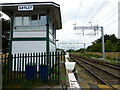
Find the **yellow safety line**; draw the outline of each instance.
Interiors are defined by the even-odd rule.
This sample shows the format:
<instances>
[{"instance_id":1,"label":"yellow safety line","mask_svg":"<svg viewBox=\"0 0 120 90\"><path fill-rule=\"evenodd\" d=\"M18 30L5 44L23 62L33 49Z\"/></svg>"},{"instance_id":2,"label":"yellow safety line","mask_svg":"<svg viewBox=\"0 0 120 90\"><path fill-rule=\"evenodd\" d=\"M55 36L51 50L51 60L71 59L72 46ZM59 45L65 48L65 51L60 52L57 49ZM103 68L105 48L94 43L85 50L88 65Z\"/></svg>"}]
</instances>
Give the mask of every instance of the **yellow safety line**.
<instances>
[{"instance_id":1,"label":"yellow safety line","mask_svg":"<svg viewBox=\"0 0 120 90\"><path fill-rule=\"evenodd\" d=\"M86 90L86 89L89 90L90 90L90 86L85 82L80 82L80 86L82 89L83 90L85 89Z\"/></svg>"},{"instance_id":2,"label":"yellow safety line","mask_svg":"<svg viewBox=\"0 0 120 90\"><path fill-rule=\"evenodd\" d=\"M112 90L109 86L105 85L96 85L102 90Z\"/></svg>"},{"instance_id":3,"label":"yellow safety line","mask_svg":"<svg viewBox=\"0 0 120 90\"><path fill-rule=\"evenodd\" d=\"M112 85L113 87L119 90L120 90L120 85Z\"/></svg>"}]
</instances>

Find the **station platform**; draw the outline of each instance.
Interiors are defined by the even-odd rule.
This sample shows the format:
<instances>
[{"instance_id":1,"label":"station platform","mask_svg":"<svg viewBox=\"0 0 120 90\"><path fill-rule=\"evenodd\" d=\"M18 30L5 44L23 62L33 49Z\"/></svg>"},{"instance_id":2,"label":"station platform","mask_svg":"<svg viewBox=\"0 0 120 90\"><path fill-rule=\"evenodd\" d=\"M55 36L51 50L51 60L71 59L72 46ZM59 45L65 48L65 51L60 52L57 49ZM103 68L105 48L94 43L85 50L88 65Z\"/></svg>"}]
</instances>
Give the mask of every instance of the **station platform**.
<instances>
[{"instance_id":1,"label":"station platform","mask_svg":"<svg viewBox=\"0 0 120 90\"><path fill-rule=\"evenodd\" d=\"M109 87L110 86L104 85L96 85L92 83L83 82L79 82L80 86L82 89L83 90L114 90ZM120 90L120 85L112 85L115 89L116 87L116 90Z\"/></svg>"},{"instance_id":2,"label":"station platform","mask_svg":"<svg viewBox=\"0 0 120 90\"><path fill-rule=\"evenodd\" d=\"M101 90L107 89L110 90L114 90L112 89L106 85L97 85ZM118 90L120 90L120 85L111 85Z\"/></svg>"},{"instance_id":3,"label":"station platform","mask_svg":"<svg viewBox=\"0 0 120 90\"><path fill-rule=\"evenodd\" d=\"M64 88L60 85L50 85L52 86L47 85L46 86L42 86L34 88L33 88L27 90L54 90L58 89L59 90L63 90Z\"/></svg>"},{"instance_id":4,"label":"station platform","mask_svg":"<svg viewBox=\"0 0 120 90\"><path fill-rule=\"evenodd\" d=\"M93 89L94 90L95 89L100 90L98 86L91 83L89 83L81 81L80 83L79 81L80 86L82 89L83 90L87 90L85 89L89 90Z\"/></svg>"}]
</instances>

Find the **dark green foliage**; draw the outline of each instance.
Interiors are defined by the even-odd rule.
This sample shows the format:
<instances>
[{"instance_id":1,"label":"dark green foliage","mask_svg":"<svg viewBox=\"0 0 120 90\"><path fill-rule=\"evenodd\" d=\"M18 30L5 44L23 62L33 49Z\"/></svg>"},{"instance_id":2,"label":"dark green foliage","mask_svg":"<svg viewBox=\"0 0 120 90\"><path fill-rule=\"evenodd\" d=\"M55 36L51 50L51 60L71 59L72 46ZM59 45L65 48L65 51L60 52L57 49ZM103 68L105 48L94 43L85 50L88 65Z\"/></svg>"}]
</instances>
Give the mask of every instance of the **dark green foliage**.
<instances>
[{"instance_id":1,"label":"dark green foliage","mask_svg":"<svg viewBox=\"0 0 120 90\"><path fill-rule=\"evenodd\" d=\"M85 49L83 48L80 49L75 51L78 52L84 53Z\"/></svg>"},{"instance_id":2,"label":"dark green foliage","mask_svg":"<svg viewBox=\"0 0 120 90\"><path fill-rule=\"evenodd\" d=\"M105 43L105 51L108 52L113 51L113 47L114 47L111 41L112 40L107 40Z\"/></svg>"},{"instance_id":3,"label":"dark green foliage","mask_svg":"<svg viewBox=\"0 0 120 90\"><path fill-rule=\"evenodd\" d=\"M92 51L97 52L101 52L101 43L95 43L92 45L88 48L87 47L87 51L92 52Z\"/></svg>"},{"instance_id":4,"label":"dark green foliage","mask_svg":"<svg viewBox=\"0 0 120 90\"><path fill-rule=\"evenodd\" d=\"M120 52L120 39L119 39L116 44L116 51L119 52Z\"/></svg>"},{"instance_id":5,"label":"dark green foliage","mask_svg":"<svg viewBox=\"0 0 120 90\"><path fill-rule=\"evenodd\" d=\"M8 42L9 38L10 26L10 21L9 20L1 19L2 21L2 52L4 53L8 52L8 44L9 40Z\"/></svg>"},{"instance_id":6,"label":"dark green foliage","mask_svg":"<svg viewBox=\"0 0 120 90\"><path fill-rule=\"evenodd\" d=\"M74 49L70 49L65 52L74 52Z\"/></svg>"},{"instance_id":7,"label":"dark green foliage","mask_svg":"<svg viewBox=\"0 0 120 90\"><path fill-rule=\"evenodd\" d=\"M120 40L118 39L117 38L114 34L110 35L106 35L108 34L104 35L105 47L105 51L108 52L120 52ZM98 39L91 43L93 44L87 47L87 51L92 52L101 52L102 50L102 43L101 45L102 39L100 39L102 38Z\"/></svg>"}]
</instances>

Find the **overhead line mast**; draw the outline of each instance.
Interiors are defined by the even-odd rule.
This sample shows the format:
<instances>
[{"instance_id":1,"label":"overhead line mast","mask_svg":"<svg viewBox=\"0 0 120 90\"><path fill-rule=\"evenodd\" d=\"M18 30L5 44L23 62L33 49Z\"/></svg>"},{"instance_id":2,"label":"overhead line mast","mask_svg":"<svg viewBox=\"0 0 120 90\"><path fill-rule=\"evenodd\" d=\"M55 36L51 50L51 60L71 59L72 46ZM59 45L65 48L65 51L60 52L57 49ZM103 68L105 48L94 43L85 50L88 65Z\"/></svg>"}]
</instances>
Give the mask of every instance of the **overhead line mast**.
<instances>
[{"instance_id":1,"label":"overhead line mast","mask_svg":"<svg viewBox=\"0 0 120 90\"><path fill-rule=\"evenodd\" d=\"M99 25L94 26L90 25L92 26L76 26L76 23L73 29L76 30L84 30L82 31L87 30L94 30L96 32L96 31L100 30L101 31L102 41L102 58L105 59L105 53L104 40L104 31L102 26L97 26ZM96 34L96 33L95 33L95 34Z\"/></svg>"},{"instance_id":2,"label":"overhead line mast","mask_svg":"<svg viewBox=\"0 0 120 90\"><path fill-rule=\"evenodd\" d=\"M64 42L66 43L61 42L63 43L58 43L58 47L60 45L66 45L64 46L68 45L72 46L70 45L78 45L82 44L84 47L84 54L85 52L86 44L84 43L77 43L79 42L75 43L72 42L68 43ZM69 48L69 47L68 46L68 48ZM75 49L75 48L74 47L74 49Z\"/></svg>"}]
</instances>

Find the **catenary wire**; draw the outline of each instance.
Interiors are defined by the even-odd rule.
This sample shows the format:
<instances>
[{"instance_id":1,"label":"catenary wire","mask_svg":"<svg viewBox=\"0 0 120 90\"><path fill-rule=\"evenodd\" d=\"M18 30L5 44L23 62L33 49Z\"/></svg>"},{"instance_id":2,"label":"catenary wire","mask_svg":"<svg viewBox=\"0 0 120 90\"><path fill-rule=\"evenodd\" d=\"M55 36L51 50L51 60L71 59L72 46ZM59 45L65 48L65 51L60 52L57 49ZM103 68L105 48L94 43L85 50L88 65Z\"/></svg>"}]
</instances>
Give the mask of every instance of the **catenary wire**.
<instances>
[{"instance_id":1,"label":"catenary wire","mask_svg":"<svg viewBox=\"0 0 120 90\"><path fill-rule=\"evenodd\" d=\"M109 3L109 0L106 1L108 2L104 2L107 0L104 0L104 1L101 5L98 10L91 18L89 22L91 22L96 15Z\"/></svg>"},{"instance_id":2,"label":"catenary wire","mask_svg":"<svg viewBox=\"0 0 120 90\"><path fill-rule=\"evenodd\" d=\"M76 19L80 8L82 6L83 0L82 0L77 10L77 12L73 21L73 24Z\"/></svg>"}]
</instances>

